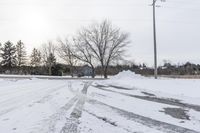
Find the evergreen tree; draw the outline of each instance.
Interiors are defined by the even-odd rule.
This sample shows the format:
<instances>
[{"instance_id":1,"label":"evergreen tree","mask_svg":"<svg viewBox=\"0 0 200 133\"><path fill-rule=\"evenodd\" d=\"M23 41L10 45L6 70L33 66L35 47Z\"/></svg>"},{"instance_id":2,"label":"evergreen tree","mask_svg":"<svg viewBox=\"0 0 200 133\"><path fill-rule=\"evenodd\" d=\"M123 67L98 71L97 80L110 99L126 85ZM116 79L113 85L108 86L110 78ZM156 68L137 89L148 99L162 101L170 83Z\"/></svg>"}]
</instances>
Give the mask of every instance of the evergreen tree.
<instances>
[{"instance_id":1,"label":"evergreen tree","mask_svg":"<svg viewBox=\"0 0 200 133\"><path fill-rule=\"evenodd\" d=\"M1 52L0 54L2 58L1 64L3 67L7 67L10 68L14 66L16 66L17 62L16 57L16 47L9 41L8 41L4 44L5 45L1 47Z\"/></svg>"},{"instance_id":2,"label":"evergreen tree","mask_svg":"<svg viewBox=\"0 0 200 133\"><path fill-rule=\"evenodd\" d=\"M0 42L0 67L1 67L2 55L2 49L1 51L2 47L2 44Z\"/></svg>"},{"instance_id":3,"label":"evergreen tree","mask_svg":"<svg viewBox=\"0 0 200 133\"><path fill-rule=\"evenodd\" d=\"M18 63L17 64L18 66L22 66L26 64L26 59L27 61L26 56L26 52L24 43L20 40L20 41L17 42L16 49L16 54Z\"/></svg>"},{"instance_id":4,"label":"evergreen tree","mask_svg":"<svg viewBox=\"0 0 200 133\"><path fill-rule=\"evenodd\" d=\"M41 59L42 59L40 51L35 48L34 48L30 57L31 57L31 61L30 65L34 67L39 66L41 63Z\"/></svg>"},{"instance_id":5,"label":"evergreen tree","mask_svg":"<svg viewBox=\"0 0 200 133\"><path fill-rule=\"evenodd\" d=\"M2 55L1 57L2 49L2 44L0 42L0 63L1 61Z\"/></svg>"}]
</instances>

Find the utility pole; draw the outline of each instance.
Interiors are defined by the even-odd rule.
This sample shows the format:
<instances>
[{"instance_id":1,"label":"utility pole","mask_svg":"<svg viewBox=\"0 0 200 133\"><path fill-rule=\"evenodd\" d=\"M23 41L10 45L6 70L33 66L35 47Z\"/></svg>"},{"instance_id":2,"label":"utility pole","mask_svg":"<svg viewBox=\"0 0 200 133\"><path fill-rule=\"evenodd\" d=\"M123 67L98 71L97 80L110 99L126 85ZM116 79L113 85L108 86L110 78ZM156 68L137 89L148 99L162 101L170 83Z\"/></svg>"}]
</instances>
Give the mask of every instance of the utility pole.
<instances>
[{"instance_id":1,"label":"utility pole","mask_svg":"<svg viewBox=\"0 0 200 133\"><path fill-rule=\"evenodd\" d=\"M156 11L155 13L156 9L156 4L157 0L153 0L153 5L152 3L153 9L153 36L154 40L153 38L154 42L154 76L156 80L158 76L157 67L157 48L156 33L156 13L155 15Z\"/></svg>"},{"instance_id":2,"label":"utility pole","mask_svg":"<svg viewBox=\"0 0 200 133\"><path fill-rule=\"evenodd\" d=\"M153 0L153 5L152 3L153 11L153 34L154 48L154 76L156 80L158 77L157 62L157 48L156 33L156 2L159 0ZM161 2L165 2L167 0L160 0Z\"/></svg>"}]
</instances>

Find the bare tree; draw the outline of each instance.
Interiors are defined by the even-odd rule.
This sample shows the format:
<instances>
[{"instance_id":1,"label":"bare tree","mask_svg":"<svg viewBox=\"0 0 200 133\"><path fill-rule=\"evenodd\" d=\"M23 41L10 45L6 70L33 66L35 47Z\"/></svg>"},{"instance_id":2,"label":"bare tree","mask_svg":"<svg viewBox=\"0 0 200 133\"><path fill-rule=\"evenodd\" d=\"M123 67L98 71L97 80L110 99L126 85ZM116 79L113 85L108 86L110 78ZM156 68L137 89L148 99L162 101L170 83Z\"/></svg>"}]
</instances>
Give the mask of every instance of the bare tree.
<instances>
[{"instance_id":1,"label":"bare tree","mask_svg":"<svg viewBox=\"0 0 200 133\"><path fill-rule=\"evenodd\" d=\"M56 63L55 52L56 49L54 48L56 48L54 44L50 41L46 44L43 44L42 51L42 57L45 64L48 68L49 70L49 75L52 75L52 68L55 64Z\"/></svg>"},{"instance_id":2,"label":"bare tree","mask_svg":"<svg viewBox=\"0 0 200 133\"><path fill-rule=\"evenodd\" d=\"M58 54L58 56L64 60L70 67L70 74L73 78L74 74L75 66L77 62L77 59L74 55L74 50L72 44L68 39L65 39L65 41L63 41L60 39L58 39L58 41L59 45L57 50Z\"/></svg>"},{"instance_id":3,"label":"bare tree","mask_svg":"<svg viewBox=\"0 0 200 133\"><path fill-rule=\"evenodd\" d=\"M85 46L87 46L98 61L99 61L102 68L102 72L104 76L104 78L107 78L107 75L108 67L112 61L121 59L122 56L124 52L124 49L127 45L129 43L128 38L129 37L127 33L122 33L120 29L113 26L112 25L109 21L105 20L101 23L97 23L88 27L89 28L83 28L79 33L79 38L83 41Z\"/></svg>"},{"instance_id":4,"label":"bare tree","mask_svg":"<svg viewBox=\"0 0 200 133\"><path fill-rule=\"evenodd\" d=\"M92 76L94 79L95 75L95 67L94 65L95 61L95 57L93 53L88 45L86 45L85 41L83 41L84 39L80 36L74 39L74 43L75 51L77 51L73 53L76 58L81 61L88 64L91 67L92 71Z\"/></svg>"}]
</instances>

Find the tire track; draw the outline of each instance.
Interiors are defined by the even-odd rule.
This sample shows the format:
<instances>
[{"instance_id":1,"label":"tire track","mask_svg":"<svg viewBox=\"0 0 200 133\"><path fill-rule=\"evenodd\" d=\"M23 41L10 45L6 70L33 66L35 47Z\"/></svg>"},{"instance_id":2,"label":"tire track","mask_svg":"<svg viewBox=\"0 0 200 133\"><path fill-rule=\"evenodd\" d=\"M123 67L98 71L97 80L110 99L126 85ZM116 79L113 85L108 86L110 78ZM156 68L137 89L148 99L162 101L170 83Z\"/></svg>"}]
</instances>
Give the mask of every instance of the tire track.
<instances>
[{"instance_id":1,"label":"tire track","mask_svg":"<svg viewBox=\"0 0 200 133\"><path fill-rule=\"evenodd\" d=\"M152 96L142 96L129 94L125 93L112 90L106 89L104 87L100 86L96 85L98 86L92 86L94 87L102 90L111 92L120 94L126 96L132 97L143 100L154 102L165 104L169 105L178 106L184 108L194 109L196 111L200 112L200 106L198 105L190 104L186 103L182 103L180 100L167 98L163 98ZM113 86L112 86L112 87L116 88ZM123 88L122 86L121 90ZM119 88L121 87L116 87Z\"/></svg>"},{"instance_id":2,"label":"tire track","mask_svg":"<svg viewBox=\"0 0 200 133\"><path fill-rule=\"evenodd\" d=\"M133 121L144 125L148 127L153 128L157 130L159 130L166 133L198 133L200 132L196 131L182 127L178 126L163 122L150 118L143 116L130 112L114 107L98 101L96 100L91 99L86 102L90 103L92 105L98 105L99 107L99 109L107 108L110 112L116 113L116 115L119 115Z\"/></svg>"},{"instance_id":3,"label":"tire track","mask_svg":"<svg viewBox=\"0 0 200 133\"><path fill-rule=\"evenodd\" d=\"M70 118L66 118L66 122L65 125L60 132L61 133L77 133L78 131L79 118L81 117L84 105L86 100L87 90L92 83L93 82L87 82L84 84L84 88L82 90L80 96L79 94L79 99L75 106L75 107L70 115Z\"/></svg>"},{"instance_id":4,"label":"tire track","mask_svg":"<svg viewBox=\"0 0 200 133\"><path fill-rule=\"evenodd\" d=\"M66 112L78 101L78 95L75 96L71 99L62 107L60 109L56 114L54 114L47 119L44 120L41 125L44 125L44 127L41 127L45 129L38 129L40 130L36 132L49 133L55 133L56 131L56 123L61 120L65 119ZM45 127L47 128L44 128Z\"/></svg>"},{"instance_id":5,"label":"tire track","mask_svg":"<svg viewBox=\"0 0 200 133\"><path fill-rule=\"evenodd\" d=\"M52 88L47 88L47 89L43 87L41 87L42 92L38 92L38 89L33 91L32 90L28 90L24 92L23 91L23 95L21 94L19 94L14 97L12 97L3 101L0 102L0 105L4 107L5 108L4 110L0 110L0 116L4 115L8 113L21 107L22 106L27 105L34 100L35 100L35 102L31 104L35 104L35 103L40 101L41 100L46 98L43 93L45 92L48 97L51 93L52 93L57 91L65 87L67 85L58 85L60 86L56 86ZM7 103L11 103L14 104L10 106L10 107L6 105L10 105ZM28 100L23 100L25 99L30 99ZM39 99L39 101L36 100ZM38 97L35 97L36 96Z\"/></svg>"},{"instance_id":6,"label":"tire track","mask_svg":"<svg viewBox=\"0 0 200 133\"><path fill-rule=\"evenodd\" d=\"M106 123L107 123L112 126L115 127L121 128L129 133L143 133L141 132L130 131L132 130L121 126L120 126L115 122L108 119L104 117L99 116L93 113L88 111L89 110L83 110L90 115L91 115L99 120L104 121Z\"/></svg>"}]
</instances>

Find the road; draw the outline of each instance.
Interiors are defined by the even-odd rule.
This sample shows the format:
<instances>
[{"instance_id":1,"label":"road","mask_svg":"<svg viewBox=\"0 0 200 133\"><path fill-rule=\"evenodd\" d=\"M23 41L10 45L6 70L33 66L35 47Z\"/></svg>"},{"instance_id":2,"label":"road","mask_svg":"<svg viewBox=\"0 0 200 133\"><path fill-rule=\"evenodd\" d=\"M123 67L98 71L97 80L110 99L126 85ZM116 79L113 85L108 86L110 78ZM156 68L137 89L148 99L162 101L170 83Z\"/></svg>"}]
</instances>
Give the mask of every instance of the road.
<instances>
[{"instance_id":1,"label":"road","mask_svg":"<svg viewBox=\"0 0 200 133\"><path fill-rule=\"evenodd\" d=\"M0 131L8 133L103 133L101 132L110 133L158 133L199 133L200 129L198 126L200 122L199 118L195 118L188 113L191 110L198 114L200 113L200 106L183 102L177 99L168 98L164 97L160 97L147 91L141 90L137 88L124 88L123 86L107 85L86 80L48 80L41 79L11 80L5 79L7 80L0 80ZM151 108L146 108L147 106L151 106Z\"/></svg>"},{"instance_id":2,"label":"road","mask_svg":"<svg viewBox=\"0 0 200 133\"><path fill-rule=\"evenodd\" d=\"M34 75L0 75L0 79L20 79L22 80L27 79L31 79L35 78L39 79L54 80L106 80L103 78L92 78L88 77L87 79L87 77L83 77L79 78L80 77L75 77L59 76L50 76Z\"/></svg>"}]
</instances>

